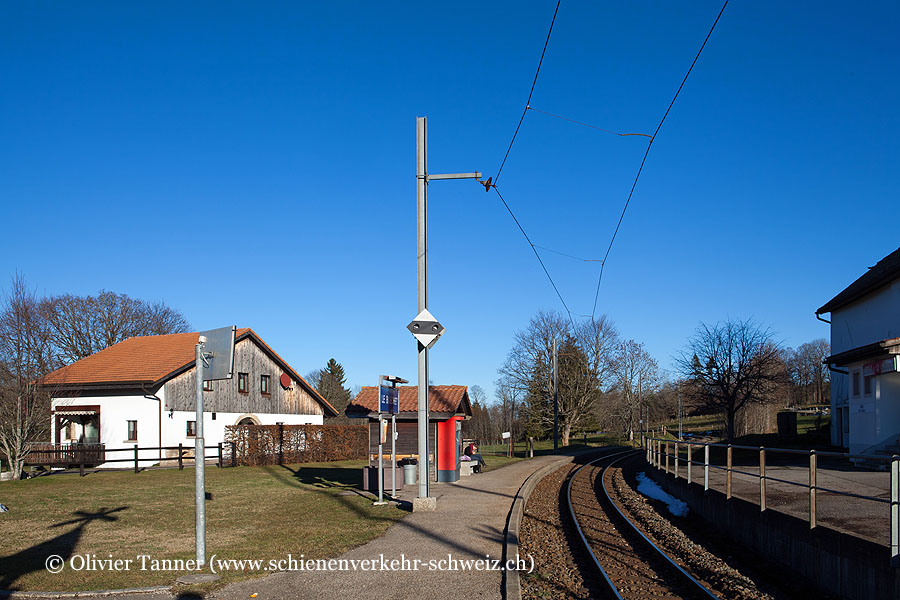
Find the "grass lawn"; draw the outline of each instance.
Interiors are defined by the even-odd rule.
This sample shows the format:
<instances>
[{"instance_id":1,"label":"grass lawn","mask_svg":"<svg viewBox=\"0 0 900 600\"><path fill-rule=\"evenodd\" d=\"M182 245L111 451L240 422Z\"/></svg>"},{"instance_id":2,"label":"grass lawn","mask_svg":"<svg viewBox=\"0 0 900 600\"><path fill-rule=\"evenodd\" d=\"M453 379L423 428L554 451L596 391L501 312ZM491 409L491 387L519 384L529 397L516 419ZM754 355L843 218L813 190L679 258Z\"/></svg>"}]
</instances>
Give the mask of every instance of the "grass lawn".
<instances>
[{"instance_id":1,"label":"grass lawn","mask_svg":"<svg viewBox=\"0 0 900 600\"><path fill-rule=\"evenodd\" d=\"M776 433L752 434L736 437L733 444L739 446L748 446L756 449L752 450L733 449L733 460L735 464L758 464L758 447L800 450L814 450L837 452L845 451L830 445L830 415L797 414L797 437L781 437ZM688 417L684 420L683 432L690 433L716 429L703 427L711 423L710 419L721 419L721 416L690 417L693 421L689 425ZM716 447L710 449L710 459L712 463L721 465L726 463L726 448ZM805 459L775 452L770 452L769 461L796 462L802 463ZM677 422L667 424L667 433L658 437L673 440L677 438ZM715 443L726 444L723 430L712 436ZM686 457L687 446L683 444L679 451L680 456ZM685 442L691 441L688 437Z\"/></svg>"},{"instance_id":2,"label":"grass lawn","mask_svg":"<svg viewBox=\"0 0 900 600\"><path fill-rule=\"evenodd\" d=\"M148 555L153 559L190 559L194 557L194 470L91 473L83 479L76 474L60 474L27 480L0 483L0 500L11 512L0 514L0 589L71 591L167 585L186 572L140 570L139 555ZM284 559L288 555L316 559L336 556L379 535L407 513L391 506L374 507L371 501L349 490L360 485L363 461L338 462L283 466L206 469L207 492L213 497L207 501L207 558L214 554L221 559ZM66 558L87 553L103 559L132 559L130 571L72 571L68 559L63 572L53 575L43 568L48 555L56 554ZM266 572L222 573L222 584Z\"/></svg>"},{"instance_id":3,"label":"grass lawn","mask_svg":"<svg viewBox=\"0 0 900 600\"><path fill-rule=\"evenodd\" d=\"M504 444L487 445L479 448L487 464L486 471L527 458L527 445L523 442L518 442L514 445L512 458L507 457L508 446ZM626 443L621 436L606 434L588 434L587 436L581 435L572 435L568 446L560 446L560 452L564 452L598 446L617 445L622 445ZM536 440L534 444L534 456L553 454L553 439L547 440Z\"/></svg>"}]
</instances>

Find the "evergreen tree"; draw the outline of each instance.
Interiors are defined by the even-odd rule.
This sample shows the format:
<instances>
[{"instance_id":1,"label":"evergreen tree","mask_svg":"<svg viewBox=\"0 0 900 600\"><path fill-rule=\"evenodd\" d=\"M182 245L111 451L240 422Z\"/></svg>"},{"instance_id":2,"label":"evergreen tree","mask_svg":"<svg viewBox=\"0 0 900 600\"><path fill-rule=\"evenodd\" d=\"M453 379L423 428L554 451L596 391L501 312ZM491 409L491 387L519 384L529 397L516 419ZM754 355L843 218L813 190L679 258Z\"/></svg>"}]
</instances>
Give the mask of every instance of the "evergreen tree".
<instances>
[{"instance_id":1,"label":"evergreen tree","mask_svg":"<svg viewBox=\"0 0 900 600\"><path fill-rule=\"evenodd\" d=\"M317 390L338 412L339 416L334 418L334 420L345 420L344 412L350 400L351 394L350 390L345 387L346 379L345 373L341 364L337 362L334 358L330 358L325 367L319 371Z\"/></svg>"}]
</instances>

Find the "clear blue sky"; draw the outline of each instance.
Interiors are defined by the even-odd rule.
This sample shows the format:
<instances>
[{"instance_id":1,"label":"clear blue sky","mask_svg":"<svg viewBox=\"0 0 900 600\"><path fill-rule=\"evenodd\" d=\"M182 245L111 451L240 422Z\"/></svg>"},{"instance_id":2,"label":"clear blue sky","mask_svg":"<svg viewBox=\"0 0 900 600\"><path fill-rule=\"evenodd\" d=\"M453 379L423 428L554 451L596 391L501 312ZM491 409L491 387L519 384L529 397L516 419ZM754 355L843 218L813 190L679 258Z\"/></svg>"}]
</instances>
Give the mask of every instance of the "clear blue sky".
<instances>
[{"instance_id":1,"label":"clear blue sky","mask_svg":"<svg viewBox=\"0 0 900 600\"><path fill-rule=\"evenodd\" d=\"M250 325L301 373L323 366L330 356L344 364L351 385L371 385L382 372L416 379L415 343L404 327L415 314L415 116L429 116L429 170L496 173L525 102L556 2L494 3L7 2L0 9L0 188L5 226L0 242L0 277L21 270L40 293L94 294L102 288L166 302L183 311L196 329ZM735 2L730 4L655 142L606 268L597 311L613 318L623 336L640 340L665 368L700 321L753 316L791 347L829 333L813 311L897 246L900 79L900 10L897 3ZM495 195L466 180L430 185L430 308L449 330L431 353L435 383L481 385L490 391L514 335L539 308L562 309L533 254ZM602 2L563 1L531 105L612 130L652 133L721 6L716 2ZM640 161L647 138L613 136L532 112L527 115L499 186L536 244L586 258L602 258ZM545 252L545 262L574 314L591 313L598 266Z\"/></svg>"}]
</instances>

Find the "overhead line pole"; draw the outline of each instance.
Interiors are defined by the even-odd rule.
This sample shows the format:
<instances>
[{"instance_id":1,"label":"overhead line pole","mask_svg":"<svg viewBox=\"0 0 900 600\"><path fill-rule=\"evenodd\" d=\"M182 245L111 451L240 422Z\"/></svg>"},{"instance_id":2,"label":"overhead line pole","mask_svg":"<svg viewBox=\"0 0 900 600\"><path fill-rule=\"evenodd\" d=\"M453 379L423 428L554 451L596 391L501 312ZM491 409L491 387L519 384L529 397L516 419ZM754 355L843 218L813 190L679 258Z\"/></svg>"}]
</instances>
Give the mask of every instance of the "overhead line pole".
<instances>
[{"instance_id":1,"label":"overhead line pole","mask_svg":"<svg viewBox=\"0 0 900 600\"><path fill-rule=\"evenodd\" d=\"M429 175L427 169L427 117L417 117L417 304L419 313L427 309L427 185L429 180L466 179L480 180L481 172ZM418 341L418 348L418 459L419 498L430 498L428 441L429 405L428 395L429 365L428 348Z\"/></svg>"},{"instance_id":2,"label":"overhead line pole","mask_svg":"<svg viewBox=\"0 0 900 600\"><path fill-rule=\"evenodd\" d=\"M558 351L556 338L554 336L553 343L553 403L554 424L553 429L554 452L558 452L559 447L558 432Z\"/></svg>"}]
</instances>

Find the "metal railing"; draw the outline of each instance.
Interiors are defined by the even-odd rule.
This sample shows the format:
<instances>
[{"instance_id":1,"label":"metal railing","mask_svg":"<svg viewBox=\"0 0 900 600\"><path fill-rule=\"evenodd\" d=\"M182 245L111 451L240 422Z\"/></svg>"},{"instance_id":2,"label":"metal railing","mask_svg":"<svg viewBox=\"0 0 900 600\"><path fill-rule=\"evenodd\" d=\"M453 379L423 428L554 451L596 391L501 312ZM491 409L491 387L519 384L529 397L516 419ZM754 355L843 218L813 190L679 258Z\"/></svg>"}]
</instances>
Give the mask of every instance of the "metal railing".
<instances>
[{"instance_id":1,"label":"metal railing","mask_svg":"<svg viewBox=\"0 0 900 600\"><path fill-rule=\"evenodd\" d=\"M767 511L767 482L770 481L808 489L808 521L810 529L817 528L817 495L822 492L889 505L890 515L890 549L892 566L900 565L900 455L879 456L812 450L802 450L716 443L691 442L657 438L645 437L642 442L647 463L656 468L672 474L677 480L680 476L681 450L685 451L686 472L684 476L689 486L694 483L693 466L703 466L703 492L708 492L710 488L709 475L711 468L725 472L725 496L727 501L733 498L733 475L736 474L759 478L759 502L760 512ZM820 457L888 462L890 478L890 500L883 498L824 487L817 484L818 461ZM808 476L806 484L766 475L767 453L808 456ZM741 450L758 452L759 470L755 472L736 469L734 465L734 450ZM725 466L712 463L710 459L710 448L725 448ZM703 460L694 460L694 450L703 448Z\"/></svg>"}]
</instances>

